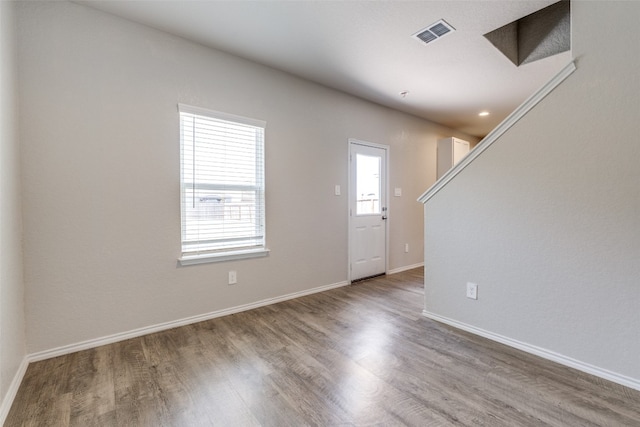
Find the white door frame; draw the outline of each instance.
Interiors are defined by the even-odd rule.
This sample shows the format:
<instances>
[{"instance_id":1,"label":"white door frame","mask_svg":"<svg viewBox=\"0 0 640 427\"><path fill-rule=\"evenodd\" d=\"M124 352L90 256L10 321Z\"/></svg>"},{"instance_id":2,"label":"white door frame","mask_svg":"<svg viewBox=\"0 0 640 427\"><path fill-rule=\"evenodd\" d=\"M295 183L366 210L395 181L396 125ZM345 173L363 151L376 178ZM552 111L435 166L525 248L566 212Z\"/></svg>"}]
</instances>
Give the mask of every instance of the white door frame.
<instances>
[{"instance_id":1,"label":"white door frame","mask_svg":"<svg viewBox=\"0 0 640 427\"><path fill-rule=\"evenodd\" d=\"M385 226L385 274L387 273L389 264L389 232L391 219L390 212L389 181L390 169L389 171L390 157L390 146L376 143L369 142L352 138L349 138L347 148L348 174L348 200L347 207L348 225L347 234L348 248L347 281L351 285L351 256L352 244L350 235L352 223L351 206L351 198L356 196L352 193L354 184L352 181L352 173L353 163L351 160L351 151L352 145L359 145L381 149L386 151L385 162L385 169L386 171L383 184L385 187L385 205L387 209L386 214L387 218Z\"/></svg>"}]
</instances>

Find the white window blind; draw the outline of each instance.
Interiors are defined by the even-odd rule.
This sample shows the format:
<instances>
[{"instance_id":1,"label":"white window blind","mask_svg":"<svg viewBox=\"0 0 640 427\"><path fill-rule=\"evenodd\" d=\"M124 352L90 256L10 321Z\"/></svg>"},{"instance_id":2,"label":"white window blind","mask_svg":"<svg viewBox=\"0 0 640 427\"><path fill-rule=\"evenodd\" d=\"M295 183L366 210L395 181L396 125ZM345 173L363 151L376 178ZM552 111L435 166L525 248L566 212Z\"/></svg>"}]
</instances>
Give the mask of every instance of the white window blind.
<instances>
[{"instance_id":1,"label":"white window blind","mask_svg":"<svg viewBox=\"0 0 640 427\"><path fill-rule=\"evenodd\" d=\"M264 160L264 136L265 122L180 104L181 176L181 205L182 253L183 257L265 248Z\"/></svg>"}]
</instances>

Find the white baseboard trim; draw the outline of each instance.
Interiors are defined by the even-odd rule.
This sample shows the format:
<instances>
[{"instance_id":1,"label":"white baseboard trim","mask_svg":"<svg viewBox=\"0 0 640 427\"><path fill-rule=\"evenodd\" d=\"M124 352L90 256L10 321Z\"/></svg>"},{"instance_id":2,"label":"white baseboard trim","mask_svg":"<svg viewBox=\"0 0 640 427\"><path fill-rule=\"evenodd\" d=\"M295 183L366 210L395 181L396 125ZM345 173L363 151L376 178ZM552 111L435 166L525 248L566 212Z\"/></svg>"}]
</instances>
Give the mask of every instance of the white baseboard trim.
<instances>
[{"instance_id":1,"label":"white baseboard trim","mask_svg":"<svg viewBox=\"0 0 640 427\"><path fill-rule=\"evenodd\" d=\"M28 358L26 355L22 360L14 377L8 389L6 394L2 400L2 404L0 406L0 426L4 425L7 417L20 385L21 384L27 369L29 362Z\"/></svg>"},{"instance_id":2,"label":"white baseboard trim","mask_svg":"<svg viewBox=\"0 0 640 427\"><path fill-rule=\"evenodd\" d=\"M172 321L132 330L103 337L72 344L30 354L27 358L29 362L39 361L75 352L130 339L153 333L212 319L237 313L313 294L348 285L348 282L343 281L281 296L267 299L251 303Z\"/></svg>"},{"instance_id":3,"label":"white baseboard trim","mask_svg":"<svg viewBox=\"0 0 640 427\"><path fill-rule=\"evenodd\" d=\"M413 269L415 268L424 267L424 262L420 262L422 263L419 263L389 270L388 269L387 274L394 274Z\"/></svg>"},{"instance_id":4,"label":"white baseboard trim","mask_svg":"<svg viewBox=\"0 0 640 427\"><path fill-rule=\"evenodd\" d=\"M451 319L424 310L422 313L425 317L489 339L523 351L558 363L581 371L616 383L633 389L640 390L640 380L616 373L563 355L537 346L526 343L507 337Z\"/></svg>"}]
</instances>

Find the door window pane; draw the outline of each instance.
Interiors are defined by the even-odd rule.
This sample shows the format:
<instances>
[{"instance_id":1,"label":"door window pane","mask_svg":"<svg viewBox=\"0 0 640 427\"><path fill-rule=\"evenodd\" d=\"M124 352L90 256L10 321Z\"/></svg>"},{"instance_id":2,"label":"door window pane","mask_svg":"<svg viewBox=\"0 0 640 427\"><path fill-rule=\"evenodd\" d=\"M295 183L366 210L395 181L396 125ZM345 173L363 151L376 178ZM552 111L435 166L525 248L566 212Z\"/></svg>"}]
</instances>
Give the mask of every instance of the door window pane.
<instances>
[{"instance_id":1,"label":"door window pane","mask_svg":"<svg viewBox=\"0 0 640 427\"><path fill-rule=\"evenodd\" d=\"M381 214L380 203L380 181L381 161L380 157L357 154L356 159L356 215Z\"/></svg>"}]
</instances>

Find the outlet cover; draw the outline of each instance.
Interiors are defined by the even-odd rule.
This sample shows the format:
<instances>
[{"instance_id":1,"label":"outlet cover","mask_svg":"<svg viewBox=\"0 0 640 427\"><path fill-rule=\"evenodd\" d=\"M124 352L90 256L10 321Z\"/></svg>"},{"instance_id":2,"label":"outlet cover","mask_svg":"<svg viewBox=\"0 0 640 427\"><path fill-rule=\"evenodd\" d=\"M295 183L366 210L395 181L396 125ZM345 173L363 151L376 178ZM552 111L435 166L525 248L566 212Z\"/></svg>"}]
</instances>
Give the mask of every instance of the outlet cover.
<instances>
[{"instance_id":1,"label":"outlet cover","mask_svg":"<svg viewBox=\"0 0 640 427\"><path fill-rule=\"evenodd\" d=\"M466 297L475 300L479 299L478 298L478 285L474 283L468 282L467 281L467 286Z\"/></svg>"},{"instance_id":2,"label":"outlet cover","mask_svg":"<svg viewBox=\"0 0 640 427\"><path fill-rule=\"evenodd\" d=\"M234 270L228 272L228 284L231 285L236 284L237 282L237 272Z\"/></svg>"}]
</instances>

